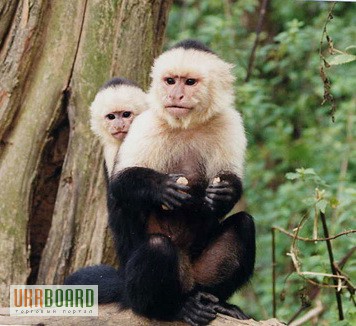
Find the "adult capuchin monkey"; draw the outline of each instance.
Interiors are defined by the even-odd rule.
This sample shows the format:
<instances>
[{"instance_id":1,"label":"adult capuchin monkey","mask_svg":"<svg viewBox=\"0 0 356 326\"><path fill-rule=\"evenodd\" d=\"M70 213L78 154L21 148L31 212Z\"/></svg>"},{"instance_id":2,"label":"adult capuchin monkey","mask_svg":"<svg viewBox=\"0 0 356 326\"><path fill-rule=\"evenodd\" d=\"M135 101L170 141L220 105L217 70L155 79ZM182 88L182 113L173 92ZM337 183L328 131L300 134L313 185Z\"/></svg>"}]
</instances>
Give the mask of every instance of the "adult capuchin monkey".
<instances>
[{"instance_id":1,"label":"adult capuchin monkey","mask_svg":"<svg viewBox=\"0 0 356 326\"><path fill-rule=\"evenodd\" d=\"M195 41L182 41L156 59L152 71L152 85L149 93L151 108L135 119L128 135L121 147L115 171L110 180L108 197L109 223L114 234L121 268L117 271L110 267L101 265L87 268L73 274L78 281L67 284L99 284L99 302L119 301L121 305L147 317L168 320L181 319L192 325L206 325L220 312L242 319L248 318L238 307L227 304L225 300L249 280L253 272L255 256L255 233L253 220L247 213L241 212L222 220L241 197L243 168L246 140L241 117L234 107L232 66L221 59L203 44Z\"/></svg>"},{"instance_id":2,"label":"adult capuchin monkey","mask_svg":"<svg viewBox=\"0 0 356 326\"><path fill-rule=\"evenodd\" d=\"M255 232L253 218L244 212L235 214L222 221L223 217L233 208L242 195L242 178L246 141L242 120L234 105L232 65L225 62L204 45L196 41L188 40L179 43L156 59L151 73L152 83L149 95L151 107L134 121L130 132L120 150L117 167L109 185L109 217L111 228L116 236L117 250L122 266L122 301L136 312L146 316L161 319L181 318L192 325L203 325L215 318L217 311L242 319L248 318L239 308L225 303L226 299L249 280L253 273L255 257Z\"/></svg>"}]
</instances>

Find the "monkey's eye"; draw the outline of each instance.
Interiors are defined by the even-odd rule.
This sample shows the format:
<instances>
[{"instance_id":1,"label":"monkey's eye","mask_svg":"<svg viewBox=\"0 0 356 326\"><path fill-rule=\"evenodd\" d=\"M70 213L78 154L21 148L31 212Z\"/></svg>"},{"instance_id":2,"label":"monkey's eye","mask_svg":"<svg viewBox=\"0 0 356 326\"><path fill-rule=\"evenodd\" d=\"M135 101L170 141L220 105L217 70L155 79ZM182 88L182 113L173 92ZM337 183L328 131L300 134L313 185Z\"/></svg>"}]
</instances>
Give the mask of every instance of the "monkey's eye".
<instances>
[{"instance_id":1,"label":"monkey's eye","mask_svg":"<svg viewBox=\"0 0 356 326\"><path fill-rule=\"evenodd\" d=\"M170 85L176 84L175 83L175 79L173 78L166 78L166 83Z\"/></svg>"},{"instance_id":2,"label":"monkey's eye","mask_svg":"<svg viewBox=\"0 0 356 326\"><path fill-rule=\"evenodd\" d=\"M197 80L192 78L190 78L186 80L185 83L187 85L191 86L195 84L196 84Z\"/></svg>"},{"instance_id":3,"label":"monkey's eye","mask_svg":"<svg viewBox=\"0 0 356 326\"><path fill-rule=\"evenodd\" d=\"M114 120L115 119L115 115L113 114L110 114L106 115L106 118L110 120Z\"/></svg>"},{"instance_id":4,"label":"monkey's eye","mask_svg":"<svg viewBox=\"0 0 356 326\"><path fill-rule=\"evenodd\" d=\"M131 116L131 112L130 111L127 111L123 112L122 116L125 118L129 118Z\"/></svg>"}]
</instances>

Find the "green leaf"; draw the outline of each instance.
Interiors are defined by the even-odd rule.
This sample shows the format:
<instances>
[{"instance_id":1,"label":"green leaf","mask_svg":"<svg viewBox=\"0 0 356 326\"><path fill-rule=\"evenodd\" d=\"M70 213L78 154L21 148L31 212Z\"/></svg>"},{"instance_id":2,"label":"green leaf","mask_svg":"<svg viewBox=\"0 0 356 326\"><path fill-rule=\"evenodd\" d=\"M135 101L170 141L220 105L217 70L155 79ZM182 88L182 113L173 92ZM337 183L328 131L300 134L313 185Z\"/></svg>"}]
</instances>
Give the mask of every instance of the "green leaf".
<instances>
[{"instance_id":1,"label":"green leaf","mask_svg":"<svg viewBox=\"0 0 356 326\"><path fill-rule=\"evenodd\" d=\"M348 54L340 54L332 57L328 60L328 62L331 66L336 65L344 64L350 62L355 61L356 59L356 55Z\"/></svg>"},{"instance_id":2,"label":"green leaf","mask_svg":"<svg viewBox=\"0 0 356 326\"><path fill-rule=\"evenodd\" d=\"M350 45L352 46L348 46L345 50L345 52L356 52L356 45ZM352 51L349 50L354 50Z\"/></svg>"},{"instance_id":3,"label":"green leaf","mask_svg":"<svg viewBox=\"0 0 356 326\"><path fill-rule=\"evenodd\" d=\"M314 206L315 202L315 198L311 197L307 198L306 198L302 200L303 203L308 206Z\"/></svg>"},{"instance_id":4,"label":"green leaf","mask_svg":"<svg viewBox=\"0 0 356 326\"><path fill-rule=\"evenodd\" d=\"M301 174L304 175L316 175L316 174L313 168L297 168L296 171Z\"/></svg>"},{"instance_id":5,"label":"green leaf","mask_svg":"<svg viewBox=\"0 0 356 326\"><path fill-rule=\"evenodd\" d=\"M325 213L326 208L327 204L327 201L324 199L322 199L316 203L316 207L323 213Z\"/></svg>"},{"instance_id":6,"label":"green leaf","mask_svg":"<svg viewBox=\"0 0 356 326\"><path fill-rule=\"evenodd\" d=\"M313 168L308 168L304 170L304 174L315 175L316 175L316 174Z\"/></svg>"},{"instance_id":7,"label":"green leaf","mask_svg":"<svg viewBox=\"0 0 356 326\"><path fill-rule=\"evenodd\" d=\"M340 204L339 200L335 197L331 197L333 198L330 198L330 206L333 208L335 208L339 206Z\"/></svg>"},{"instance_id":8,"label":"green leaf","mask_svg":"<svg viewBox=\"0 0 356 326\"><path fill-rule=\"evenodd\" d=\"M299 173L289 172L290 173L286 173L286 175L285 175L288 180L294 180L300 178L300 174Z\"/></svg>"}]
</instances>

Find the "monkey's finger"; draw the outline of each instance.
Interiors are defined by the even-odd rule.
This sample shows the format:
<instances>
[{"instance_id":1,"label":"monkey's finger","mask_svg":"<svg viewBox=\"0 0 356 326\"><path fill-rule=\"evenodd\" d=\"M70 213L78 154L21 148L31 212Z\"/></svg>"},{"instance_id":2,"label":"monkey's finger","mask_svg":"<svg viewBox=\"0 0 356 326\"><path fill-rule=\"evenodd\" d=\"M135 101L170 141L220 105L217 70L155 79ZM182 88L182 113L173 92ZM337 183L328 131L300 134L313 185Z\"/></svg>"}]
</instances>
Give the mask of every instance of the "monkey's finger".
<instances>
[{"instance_id":1,"label":"monkey's finger","mask_svg":"<svg viewBox=\"0 0 356 326\"><path fill-rule=\"evenodd\" d=\"M216 318L216 313L212 314L207 314L203 311L196 310L192 313L195 313L194 318L192 315L191 318L195 321L199 323L199 325L205 325L209 324L210 321Z\"/></svg>"},{"instance_id":2,"label":"monkey's finger","mask_svg":"<svg viewBox=\"0 0 356 326\"><path fill-rule=\"evenodd\" d=\"M227 181L220 181L222 182L215 183L211 183L209 184L209 188L219 188L229 186L231 186L231 183Z\"/></svg>"},{"instance_id":3,"label":"monkey's finger","mask_svg":"<svg viewBox=\"0 0 356 326\"><path fill-rule=\"evenodd\" d=\"M239 307L235 306L231 308L227 308L219 304L216 304L214 307L216 312L227 315L233 317L237 319L241 319L243 320L250 319L250 317L245 314Z\"/></svg>"},{"instance_id":4,"label":"monkey's finger","mask_svg":"<svg viewBox=\"0 0 356 326\"><path fill-rule=\"evenodd\" d=\"M175 207L181 207L182 205L182 203L171 196L167 195L165 195L163 196L164 200L163 204L167 206L168 208L173 209ZM166 205L167 204L169 205Z\"/></svg>"},{"instance_id":5,"label":"monkey's finger","mask_svg":"<svg viewBox=\"0 0 356 326\"><path fill-rule=\"evenodd\" d=\"M220 195L208 193L207 192L206 197L214 201L224 201L228 202L233 200L232 196L228 195Z\"/></svg>"},{"instance_id":6,"label":"monkey's finger","mask_svg":"<svg viewBox=\"0 0 356 326\"><path fill-rule=\"evenodd\" d=\"M183 319L186 323L192 326L200 326L200 325L192 321L188 316L184 316Z\"/></svg>"},{"instance_id":7,"label":"monkey's finger","mask_svg":"<svg viewBox=\"0 0 356 326\"><path fill-rule=\"evenodd\" d=\"M176 190L171 188L167 188L166 193L170 195L179 200L186 201L193 197L190 194L184 193L177 191Z\"/></svg>"},{"instance_id":8,"label":"monkey's finger","mask_svg":"<svg viewBox=\"0 0 356 326\"><path fill-rule=\"evenodd\" d=\"M168 201L164 200L162 202L162 206L164 206L165 211L166 209L171 210L175 209L174 208L173 206L168 203Z\"/></svg>"},{"instance_id":9,"label":"monkey's finger","mask_svg":"<svg viewBox=\"0 0 356 326\"><path fill-rule=\"evenodd\" d=\"M191 307L191 308L195 313L198 316L208 321L212 320L216 318L216 311L211 307L207 305L199 305L199 307Z\"/></svg>"},{"instance_id":10,"label":"monkey's finger","mask_svg":"<svg viewBox=\"0 0 356 326\"><path fill-rule=\"evenodd\" d=\"M168 186L177 190L179 190L185 192L189 191L190 189L190 187L186 185L177 183L172 181L168 181L167 183L167 187Z\"/></svg>"},{"instance_id":11,"label":"monkey's finger","mask_svg":"<svg viewBox=\"0 0 356 326\"><path fill-rule=\"evenodd\" d=\"M194 299L189 302L188 302L187 306L191 308L189 309L193 309L194 308L195 310L204 311L211 315L216 315L216 312L213 307L210 306L202 303L200 300Z\"/></svg>"},{"instance_id":12,"label":"monkey's finger","mask_svg":"<svg viewBox=\"0 0 356 326\"><path fill-rule=\"evenodd\" d=\"M231 194L231 196L235 192L233 188L229 187L219 188L214 188L208 187L206 190L207 193L222 194Z\"/></svg>"},{"instance_id":13,"label":"monkey's finger","mask_svg":"<svg viewBox=\"0 0 356 326\"><path fill-rule=\"evenodd\" d=\"M176 180L177 179L181 177L184 177L184 175L182 174L168 174L169 177L173 179L175 179L174 183Z\"/></svg>"},{"instance_id":14,"label":"monkey's finger","mask_svg":"<svg viewBox=\"0 0 356 326\"><path fill-rule=\"evenodd\" d=\"M207 202L210 208L213 208L215 205L215 201L210 198L206 196L204 198L205 202Z\"/></svg>"},{"instance_id":15,"label":"monkey's finger","mask_svg":"<svg viewBox=\"0 0 356 326\"><path fill-rule=\"evenodd\" d=\"M212 294L211 293L203 292L198 292L198 295L201 301L201 299L206 299L204 300L209 301L215 303L219 302L219 298L218 298Z\"/></svg>"},{"instance_id":16,"label":"monkey's finger","mask_svg":"<svg viewBox=\"0 0 356 326\"><path fill-rule=\"evenodd\" d=\"M189 318L195 322L199 322L199 325L203 324L207 324L212 320L216 318L216 312L213 310L211 313L204 311L205 306L200 307L196 307L191 301L190 303L187 303L185 309L186 307L185 313L189 315Z\"/></svg>"}]
</instances>

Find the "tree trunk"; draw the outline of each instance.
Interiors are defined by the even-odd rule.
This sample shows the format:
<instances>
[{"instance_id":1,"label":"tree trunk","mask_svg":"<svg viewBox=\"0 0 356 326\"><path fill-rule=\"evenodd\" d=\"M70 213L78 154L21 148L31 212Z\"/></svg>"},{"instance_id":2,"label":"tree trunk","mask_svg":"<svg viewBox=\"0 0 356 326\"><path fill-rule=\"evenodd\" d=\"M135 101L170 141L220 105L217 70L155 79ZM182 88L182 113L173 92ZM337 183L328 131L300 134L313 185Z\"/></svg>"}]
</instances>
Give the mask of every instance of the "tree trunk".
<instances>
[{"instance_id":1,"label":"tree trunk","mask_svg":"<svg viewBox=\"0 0 356 326\"><path fill-rule=\"evenodd\" d=\"M148 73L154 57L160 52L169 8L172 1L156 0L111 0L50 1L38 0L31 3L27 0L9 1L0 0L0 80L0 258L0 285L35 283L61 283L66 275L82 266L103 262L115 262L110 236L107 227L106 197L103 173L103 159L99 143L92 134L89 127L89 106L100 86L110 77L116 75L136 80L142 86L147 88L149 81ZM1 291L0 305L8 302L8 291Z\"/></svg>"}]
</instances>

